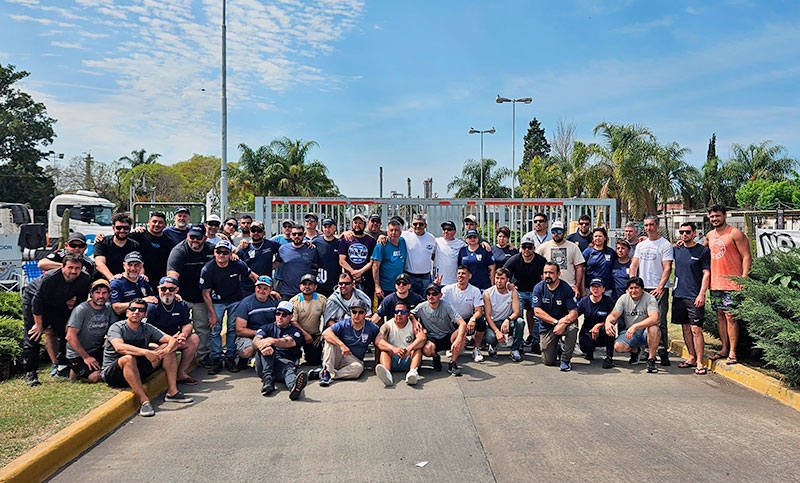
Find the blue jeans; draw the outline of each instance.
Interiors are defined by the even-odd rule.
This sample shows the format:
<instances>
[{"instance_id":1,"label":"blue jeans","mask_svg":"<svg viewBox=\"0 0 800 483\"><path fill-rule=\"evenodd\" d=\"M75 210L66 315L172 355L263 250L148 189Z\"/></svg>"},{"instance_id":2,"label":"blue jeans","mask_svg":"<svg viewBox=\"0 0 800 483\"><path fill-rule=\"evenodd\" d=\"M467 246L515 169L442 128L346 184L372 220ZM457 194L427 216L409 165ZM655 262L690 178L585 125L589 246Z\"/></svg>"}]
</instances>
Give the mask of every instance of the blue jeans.
<instances>
[{"instance_id":1,"label":"blue jeans","mask_svg":"<svg viewBox=\"0 0 800 483\"><path fill-rule=\"evenodd\" d=\"M532 292L522 292L518 292L520 303L520 308L525 311L529 311L533 315L532 296ZM540 337L539 333L540 329L540 323L538 319L534 317L534 328L531 334L532 340L534 345L540 345Z\"/></svg>"},{"instance_id":2,"label":"blue jeans","mask_svg":"<svg viewBox=\"0 0 800 483\"><path fill-rule=\"evenodd\" d=\"M214 303L213 305L214 311L219 321L211 330L211 336L210 340L211 350L211 359L219 359L223 357L221 332L225 313L227 312L227 323L226 348L225 357L231 358L235 358L237 354L235 341L236 339L235 312L239 302L228 303L230 304Z\"/></svg>"},{"instance_id":3,"label":"blue jeans","mask_svg":"<svg viewBox=\"0 0 800 483\"><path fill-rule=\"evenodd\" d=\"M525 327L524 319L520 317L515 320L510 321L509 332L507 336L513 337L513 340L511 350L519 350L522 346ZM488 326L484 338L488 345L496 347L498 343L497 337L494 331ZM496 321L498 329L502 326Z\"/></svg>"},{"instance_id":4,"label":"blue jeans","mask_svg":"<svg viewBox=\"0 0 800 483\"><path fill-rule=\"evenodd\" d=\"M432 282L432 278L430 273L423 274L419 275L407 273L409 277L410 281L410 290L419 295L425 300L425 291L428 285Z\"/></svg>"},{"instance_id":5,"label":"blue jeans","mask_svg":"<svg viewBox=\"0 0 800 483\"><path fill-rule=\"evenodd\" d=\"M284 382L287 388L291 390L294 386L297 376L297 365L294 361L278 356L274 353L268 356L264 356L260 351L256 351L256 364L255 369L263 383L270 382Z\"/></svg>"}]
</instances>

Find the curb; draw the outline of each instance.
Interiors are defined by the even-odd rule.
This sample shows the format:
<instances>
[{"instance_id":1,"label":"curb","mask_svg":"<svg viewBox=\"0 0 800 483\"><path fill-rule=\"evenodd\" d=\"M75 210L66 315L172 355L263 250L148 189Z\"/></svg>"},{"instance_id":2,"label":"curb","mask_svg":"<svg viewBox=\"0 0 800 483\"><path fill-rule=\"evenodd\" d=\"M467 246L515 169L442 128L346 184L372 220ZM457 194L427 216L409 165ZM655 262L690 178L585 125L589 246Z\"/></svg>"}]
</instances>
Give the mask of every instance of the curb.
<instances>
[{"instance_id":1,"label":"curb","mask_svg":"<svg viewBox=\"0 0 800 483\"><path fill-rule=\"evenodd\" d=\"M117 428L138 411L140 406L136 397L132 390L126 389L94 409L77 421L71 424L0 469L0 482L33 481L43 481L82 453L97 441ZM160 369L144 384L145 390L149 397L153 398L167 389L166 374ZM197 362L193 362L189 370L193 370Z\"/></svg>"},{"instance_id":2,"label":"curb","mask_svg":"<svg viewBox=\"0 0 800 483\"><path fill-rule=\"evenodd\" d=\"M792 389L780 381L744 365L740 363L730 366L726 365L723 359L714 361L708 360L708 355L704 355L704 365L711 372L721 375L750 389L772 398L800 412L800 391ZM684 342L673 338L670 342L670 351L688 360L689 355Z\"/></svg>"}]
</instances>

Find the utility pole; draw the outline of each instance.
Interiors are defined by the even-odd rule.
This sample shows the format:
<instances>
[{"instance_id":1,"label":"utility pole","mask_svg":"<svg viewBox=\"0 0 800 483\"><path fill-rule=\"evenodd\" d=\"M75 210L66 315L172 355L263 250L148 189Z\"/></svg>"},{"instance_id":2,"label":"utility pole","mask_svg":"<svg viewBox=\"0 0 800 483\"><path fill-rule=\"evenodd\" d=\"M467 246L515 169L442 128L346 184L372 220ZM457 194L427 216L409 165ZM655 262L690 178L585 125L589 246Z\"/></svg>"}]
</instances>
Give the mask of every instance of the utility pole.
<instances>
[{"instance_id":1,"label":"utility pole","mask_svg":"<svg viewBox=\"0 0 800 483\"><path fill-rule=\"evenodd\" d=\"M92 184L91 167L93 161L93 157L89 151L84 159L85 164L84 169L84 189L90 189Z\"/></svg>"},{"instance_id":2,"label":"utility pole","mask_svg":"<svg viewBox=\"0 0 800 483\"><path fill-rule=\"evenodd\" d=\"M379 167L379 197L383 199L383 167Z\"/></svg>"},{"instance_id":3,"label":"utility pole","mask_svg":"<svg viewBox=\"0 0 800 483\"><path fill-rule=\"evenodd\" d=\"M221 107L222 114L221 131L221 167L220 190L220 215L223 220L227 216L228 202L227 151L227 109L226 86L226 0L223 0L222 5L222 64L221 68L222 74Z\"/></svg>"}]
</instances>

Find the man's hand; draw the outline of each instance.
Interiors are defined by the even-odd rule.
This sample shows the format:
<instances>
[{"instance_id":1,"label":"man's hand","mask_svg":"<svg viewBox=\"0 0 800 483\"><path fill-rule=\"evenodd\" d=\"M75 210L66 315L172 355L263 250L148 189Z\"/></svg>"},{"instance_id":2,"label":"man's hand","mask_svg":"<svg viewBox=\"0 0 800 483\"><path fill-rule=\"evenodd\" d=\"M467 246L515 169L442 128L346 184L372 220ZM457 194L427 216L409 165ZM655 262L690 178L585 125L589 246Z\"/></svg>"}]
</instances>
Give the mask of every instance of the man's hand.
<instances>
[{"instance_id":1,"label":"man's hand","mask_svg":"<svg viewBox=\"0 0 800 483\"><path fill-rule=\"evenodd\" d=\"M142 226L134 228L131 232L134 233L143 233L146 231L145 227Z\"/></svg>"},{"instance_id":2,"label":"man's hand","mask_svg":"<svg viewBox=\"0 0 800 483\"><path fill-rule=\"evenodd\" d=\"M353 240L354 236L354 232L350 230L347 230L342 233L341 237L345 239L347 242L351 242Z\"/></svg>"},{"instance_id":3,"label":"man's hand","mask_svg":"<svg viewBox=\"0 0 800 483\"><path fill-rule=\"evenodd\" d=\"M280 293L276 291L272 291L269 296L271 298L272 298L276 300L280 300L281 298L281 297Z\"/></svg>"},{"instance_id":4,"label":"man's hand","mask_svg":"<svg viewBox=\"0 0 800 483\"><path fill-rule=\"evenodd\" d=\"M249 242L247 240L243 239L241 240L240 241L238 247L239 249L244 250L249 246Z\"/></svg>"},{"instance_id":5,"label":"man's hand","mask_svg":"<svg viewBox=\"0 0 800 483\"><path fill-rule=\"evenodd\" d=\"M506 337L502 330L498 329L496 331L495 329L495 334L498 341L499 342L504 342L506 341L505 337Z\"/></svg>"},{"instance_id":6,"label":"man's hand","mask_svg":"<svg viewBox=\"0 0 800 483\"><path fill-rule=\"evenodd\" d=\"M578 287L576 286L572 288L574 289L573 290L576 298L581 298L581 293Z\"/></svg>"},{"instance_id":7,"label":"man's hand","mask_svg":"<svg viewBox=\"0 0 800 483\"><path fill-rule=\"evenodd\" d=\"M313 338L312 337L308 332L304 331L303 332L304 340L306 344L308 344L312 343Z\"/></svg>"},{"instance_id":8,"label":"man's hand","mask_svg":"<svg viewBox=\"0 0 800 483\"><path fill-rule=\"evenodd\" d=\"M469 336L475 332L476 321L472 319L471 318L467 324L467 332Z\"/></svg>"},{"instance_id":9,"label":"man's hand","mask_svg":"<svg viewBox=\"0 0 800 483\"><path fill-rule=\"evenodd\" d=\"M444 275L440 273L435 277L434 281L437 285L441 285L443 276Z\"/></svg>"},{"instance_id":10,"label":"man's hand","mask_svg":"<svg viewBox=\"0 0 800 483\"><path fill-rule=\"evenodd\" d=\"M567 323L566 325L561 319L559 319L556 324L552 332L556 335L562 335L564 332L566 328Z\"/></svg>"},{"instance_id":11,"label":"man's hand","mask_svg":"<svg viewBox=\"0 0 800 483\"><path fill-rule=\"evenodd\" d=\"M209 323L209 327L213 329L219 322L219 319L213 311L209 311L209 319L208 317Z\"/></svg>"},{"instance_id":12,"label":"man's hand","mask_svg":"<svg viewBox=\"0 0 800 483\"><path fill-rule=\"evenodd\" d=\"M375 294L378 298L378 300L383 300L385 296L383 291L378 284L375 288Z\"/></svg>"},{"instance_id":13,"label":"man's hand","mask_svg":"<svg viewBox=\"0 0 800 483\"><path fill-rule=\"evenodd\" d=\"M100 369L100 365L96 359L90 355L89 355L85 358L83 358L83 360L87 367L88 367L93 371L99 370Z\"/></svg>"},{"instance_id":14,"label":"man's hand","mask_svg":"<svg viewBox=\"0 0 800 483\"><path fill-rule=\"evenodd\" d=\"M592 339L596 340L599 336L600 329L603 324L596 324L590 331L590 332Z\"/></svg>"},{"instance_id":15,"label":"man's hand","mask_svg":"<svg viewBox=\"0 0 800 483\"><path fill-rule=\"evenodd\" d=\"M380 234L377 239L377 243L383 246L385 246L388 240L388 238L386 235Z\"/></svg>"},{"instance_id":16,"label":"man's hand","mask_svg":"<svg viewBox=\"0 0 800 483\"><path fill-rule=\"evenodd\" d=\"M119 279L123 277L123 274L121 273L117 274L114 274L112 278L112 280L114 280Z\"/></svg>"},{"instance_id":17,"label":"man's hand","mask_svg":"<svg viewBox=\"0 0 800 483\"><path fill-rule=\"evenodd\" d=\"M405 357L406 349L404 348L395 347L392 349L392 353L402 359L403 358Z\"/></svg>"},{"instance_id":18,"label":"man's hand","mask_svg":"<svg viewBox=\"0 0 800 483\"><path fill-rule=\"evenodd\" d=\"M606 334L612 337L616 337L615 329L615 325L614 325L607 323L605 325L605 330Z\"/></svg>"},{"instance_id":19,"label":"man's hand","mask_svg":"<svg viewBox=\"0 0 800 483\"><path fill-rule=\"evenodd\" d=\"M186 338L182 332L178 332L174 337L179 345L185 343L186 339Z\"/></svg>"},{"instance_id":20,"label":"man's hand","mask_svg":"<svg viewBox=\"0 0 800 483\"><path fill-rule=\"evenodd\" d=\"M149 303L156 304L158 303L158 298L154 296L146 296L148 297L144 297L143 300Z\"/></svg>"},{"instance_id":21,"label":"man's hand","mask_svg":"<svg viewBox=\"0 0 800 483\"><path fill-rule=\"evenodd\" d=\"M264 356L268 356L273 354L274 352L274 348L270 345L266 345L260 349L260 351Z\"/></svg>"},{"instance_id":22,"label":"man's hand","mask_svg":"<svg viewBox=\"0 0 800 483\"><path fill-rule=\"evenodd\" d=\"M479 245L487 251L491 253L491 245L489 245L489 243L485 241L481 242Z\"/></svg>"},{"instance_id":23,"label":"man's hand","mask_svg":"<svg viewBox=\"0 0 800 483\"><path fill-rule=\"evenodd\" d=\"M700 293L696 298L694 302L695 307L700 307L704 306L705 302L705 295L704 293Z\"/></svg>"},{"instance_id":24,"label":"man's hand","mask_svg":"<svg viewBox=\"0 0 800 483\"><path fill-rule=\"evenodd\" d=\"M167 344L163 344L154 350L154 352L163 358L168 352L167 348Z\"/></svg>"},{"instance_id":25,"label":"man's hand","mask_svg":"<svg viewBox=\"0 0 800 483\"><path fill-rule=\"evenodd\" d=\"M313 339L312 345L315 346L320 346L320 345L322 341L322 336L320 335L314 338Z\"/></svg>"},{"instance_id":26,"label":"man's hand","mask_svg":"<svg viewBox=\"0 0 800 483\"><path fill-rule=\"evenodd\" d=\"M29 334L32 341L36 341L40 339L42 332L43 334L43 326L39 324L34 323L33 327L28 331L28 335Z\"/></svg>"},{"instance_id":27,"label":"man's hand","mask_svg":"<svg viewBox=\"0 0 800 483\"><path fill-rule=\"evenodd\" d=\"M507 318L501 325L500 329L499 329L503 334L507 334L509 333L510 325L509 321Z\"/></svg>"},{"instance_id":28,"label":"man's hand","mask_svg":"<svg viewBox=\"0 0 800 483\"><path fill-rule=\"evenodd\" d=\"M347 346L343 344L341 348L342 355L346 356L348 355L352 355L352 353L348 346Z\"/></svg>"},{"instance_id":29,"label":"man's hand","mask_svg":"<svg viewBox=\"0 0 800 483\"><path fill-rule=\"evenodd\" d=\"M95 244L101 243L104 240L105 236L104 234L97 234L95 237Z\"/></svg>"},{"instance_id":30,"label":"man's hand","mask_svg":"<svg viewBox=\"0 0 800 483\"><path fill-rule=\"evenodd\" d=\"M663 292L663 288L656 287L656 288L651 291L649 293L657 298L661 297L661 296Z\"/></svg>"},{"instance_id":31,"label":"man's hand","mask_svg":"<svg viewBox=\"0 0 800 483\"><path fill-rule=\"evenodd\" d=\"M145 356L154 368L161 360L163 358L156 352L151 350L147 350L149 351L146 351Z\"/></svg>"},{"instance_id":32,"label":"man's hand","mask_svg":"<svg viewBox=\"0 0 800 483\"><path fill-rule=\"evenodd\" d=\"M625 336L627 340L632 340L632 338L634 335L636 331L633 327L628 328L625 333Z\"/></svg>"},{"instance_id":33,"label":"man's hand","mask_svg":"<svg viewBox=\"0 0 800 483\"><path fill-rule=\"evenodd\" d=\"M67 300L66 303L67 308L71 310L75 305L77 298L76 300L76 296L73 296L73 297Z\"/></svg>"}]
</instances>

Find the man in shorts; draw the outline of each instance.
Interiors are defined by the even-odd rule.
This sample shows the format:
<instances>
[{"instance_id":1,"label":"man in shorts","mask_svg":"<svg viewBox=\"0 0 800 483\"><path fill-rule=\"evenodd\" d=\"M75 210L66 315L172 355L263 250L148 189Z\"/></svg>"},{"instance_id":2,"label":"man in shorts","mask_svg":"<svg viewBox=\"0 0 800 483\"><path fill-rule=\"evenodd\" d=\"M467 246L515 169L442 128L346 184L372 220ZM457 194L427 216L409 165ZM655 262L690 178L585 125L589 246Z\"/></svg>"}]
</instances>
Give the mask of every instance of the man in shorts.
<instances>
[{"instance_id":1,"label":"man in shorts","mask_svg":"<svg viewBox=\"0 0 800 483\"><path fill-rule=\"evenodd\" d=\"M303 339L298 347L298 355L301 348L304 353L306 363L313 366L320 366L322 358L322 337L323 317L327 301L324 295L317 293L317 278L312 274L305 274L300 281L300 293L294 296L290 301L294 310L291 323L301 331Z\"/></svg>"},{"instance_id":2,"label":"man in shorts","mask_svg":"<svg viewBox=\"0 0 800 483\"><path fill-rule=\"evenodd\" d=\"M70 315L67 325L66 340L66 355L68 364L71 370L70 380L75 381L80 379L90 383L97 383L100 379L100 370L102 365L103 345L108 327L116 318L108 302L110 289L108 281L104 279L97 279L91 286L88 300L76 306Z\"/></svg>"},{"instance_id":3,"label":"man in shorts","mask_svg":"<svg viewBox=\"0 0 800 483\"><path fill-rule=\"evenodd\" d=\"M640 348L649 347L649 356L647 360L647 373L657 373L657 367L655 361L655 356L660 339L658 303L655 296L645 291L643 280L639 277L631 277L627 284L627 292L618 299L612 311L606 319L605 326L606 334L612 337L616 336L615 351L622 353L631 353L629 364L637 364ZM618 336L616 330L620 317L624 324L619 324Z\"/></svg>"},{"instance_id":4,"label":"man in shorts","mask_svg":"<svg viewBox=\"0 0 800 483\"><path fill-rule=\"evenodd\" d=\"M406 372L405 380L407 384L412 385L416 384L419 378L418 369L420 365L422 356L422 348L427 340L423 331L414 331L413 324L409 323L410 313L409 305L402 301L395 304L394 317L388 321L381 328L374 344L381 350L380 357L381 363L376 365L376 373L379 379L387 386L391 386L393 382L391 372L397 371Z\"/></svg>"},{"instance_id":5,"label":"man in shorts","mask_svg":"<svg viewBox=\"0 0 800 483\"><path fill-rule=\"evenodd\" d=\"M432 283L425 289L426 301L418 305L411 312L412 322L420 324L426 332L427 341L423 348L423 355L433 358L433 366L435 371L441 371L443 367L438 352L448 350L452 353L447 371L453 376L461 376L462 372L456 361L458 357L465 347L466 341L467 324L453 306L442 299L442 292L438 284Z\"/></svg>"}]
</instances>

